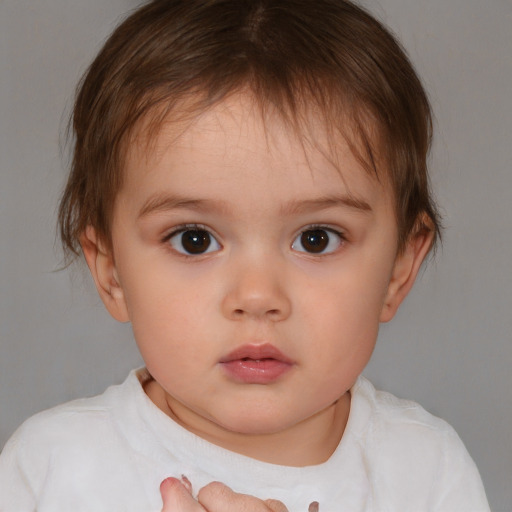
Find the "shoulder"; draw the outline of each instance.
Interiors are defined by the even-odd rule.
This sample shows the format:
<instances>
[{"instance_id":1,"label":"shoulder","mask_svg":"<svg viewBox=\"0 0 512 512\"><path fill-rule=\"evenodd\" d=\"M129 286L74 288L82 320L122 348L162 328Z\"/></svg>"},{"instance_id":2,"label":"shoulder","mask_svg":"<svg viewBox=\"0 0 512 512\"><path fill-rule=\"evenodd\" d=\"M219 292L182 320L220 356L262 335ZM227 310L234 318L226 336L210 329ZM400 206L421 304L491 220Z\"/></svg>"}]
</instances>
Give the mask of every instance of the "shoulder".
<instances>
[{"instance_id":1,"label":"shoulder","mask_svg":"<svg viewBox=\"0 0 512 512\"><path fill-rule=\"evenodd\" d=\"M20 426L13 436L17 442L28 443L32 440L42 446L50 445L56 442L60 444L68 438L90 432L91 428L106 421L112 412L113 400L113 395L119 394L117 388L120 386L112 386L99 396L74 400L40 412L29 418Z\"/></svg>"},{"instance_id":2,"label":"shoulder","mask_svg":"<svg viewBox=\"0 0 512 512\"><path fill-rule=\"evenodd\" d=\"M478 470L457 433L447 422L431 414L415 402L398 398L389 393L376 390L369 381L361 377L352 390L355 412L359 419L356 435L370 467L370 479L377 495L383 494L387 495L390 489L400 485L400 499L406 502L418 504L418 510L423 510L419 503L430 503L432 510L488 510L484 492Z\"/></svg>"},{"instance_id":3,"label":"shoulder","mask_svg":"<svg viewBox=\"0 0 512 512\"><path fill-rule=\"evenodd\" d=\"M355 412L359 417L359 432L369 449L373 446L378 447L377 459L390 460L397 460L397 456L405 459L409 458L411 463L421 460L423 465L434 469L445 456L457 454L470 458L462 442L452 426L442 419L430 413L414 401L398 398L390 393L378 390L365 378L360 377L352 390ZM360 429L364 419L364 429Z\"/></svg>"},{"instance_id":4,"label":"shoulder","mask_svg":"<svg viewBox=\"0 0 512 512\"><path fill-rule=\"evenodd\" d=\"M137 375L133 371L123 384L109 387L103 394L91 398L76 400L39 413L24 422L6 444L0 456L0 510L10 511L27 510L98 510L117 510L119 496L128 504L122 510L148 510L147 497L142 485L137 461L144 460L137 451L144 433L137 426L139 410L137 402L144 402L145 396ZM136 439L139 445L133 447L127 436L132 428L131 440Z\"/></svg>"},{"instance_id":5,"label":"shoulder","mask_svg":"<svg viewBox=\"0 0 512 512\"><path fill-rule=\"evenodd\" d=\"M75 457L82 460L92 448L96 450L116 437L116 422L112 419L121 402L127 402L130 391L130 382L135 376L132 373L122 385L109 387L103 394L89 398L75 400L38 413L26 420L15 432L4 447L0 456L0 476L4 479L7 470L13 474L17 472L25 479L32 482L41 480L55 461L66 459L71 460Z\"/></svg>"},{"instance_id":6,"label":"shoulder","mask_svg":"<svg viewBox=\"0 0 512 512\"><path fill-rule=\"evenodd\" d=\"M70 436L74 436L78 433L89 433L91 428L111 420L112 417L129 414L134 411L133 402L145 395L141 384L148 378L147 370L143 368L138 370L132 370L123 383L110 386L102 393L92 397L76 399L40 412L27 419L13 435L14 439L28 440L35 437L40 441L51 441L55 439L61 441Z\"/></svg>"},{"instance_id":7,"label":"shoulder","mask_svg":"<svg viewBox=\"0 0 512 512\"><path fill-rule=\"evenodd\" d=\"M445 438L458 437L454 430L446 421L431 414L416 402L399 398L390 393L376 389L366 378L360 377L352 389L352 394L354 405L358 410L359 414L364 416L368 423L368 427L376 434L385 435L398 435L402 436L408 433L419 435L423 438L430 439L434 442L439 442Z\"/></svg>"}]
</instances>

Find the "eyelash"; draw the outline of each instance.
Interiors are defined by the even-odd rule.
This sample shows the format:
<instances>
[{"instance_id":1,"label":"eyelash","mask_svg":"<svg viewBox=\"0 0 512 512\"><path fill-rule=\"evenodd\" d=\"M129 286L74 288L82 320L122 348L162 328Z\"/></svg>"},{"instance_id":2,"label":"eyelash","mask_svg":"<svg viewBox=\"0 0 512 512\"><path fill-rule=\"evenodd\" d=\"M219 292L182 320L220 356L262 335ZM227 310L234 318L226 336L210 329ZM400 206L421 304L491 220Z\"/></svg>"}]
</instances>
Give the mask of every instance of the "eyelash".
<instances>
[{"instance_id":1,"label":"eyelash","mask_svg":"<svg viewBox=\"0 0 512 512\"><path fill-rule=\"evenodd\" d=\"M323 230L336 235L340 237L340 239L345 240L346 240L346 233L342 230L334 228L328 225L318 224L315 224L308 226L305 229L301 229L301 232L309 231L314 230Z\"/></svg>"},{"instance_id":2,"label":"eyelash","mask_svg":"<svg viewBox=\"0 0 512 512\"><path fill-rule=\"evenodd\" d=\"M200 224L193 223L189 224L185 224L179 225L174 227L171 232L168 233L163 236L162 241L164 243L170 240L174 236L180 233L190 230L197 230L210 232L210 229L204 225Z\"/></svg>"},{"instance_id":3,"label":"eyelash","mask_svg":"<svg viewBox=\"0 0 512 512\"><path fill-rule=\"evenodd\" d=\"M331 235L335 235L339 240L338 246L333 250L326 252L323 250L317 253L313 251L302 251L296 250L299 252L317 257L327 256L336 252L340 247L344 246L347 241L346 233L328 226L320 224L313 224L305 227L300 230L295 237L292 244L292 248L296 241L302 236L306 233L311 232L318 231L322 231L327 233ZM331 240L326 243L330 244Z\"/></svg>"},{"instance_id":4,"label":"eyelash","mask_svg":"<svg viewBox=\"0 0 512 512\"><path fill-rule=\"evenodd\" d=\"M317 257L329 255L335 252L347 242L346 234L329 226L318 224L314 224L302 228L294 237L291 246L296 252L312 255ZM184 224L174 228L171 232L165 235L162 239L162 243L168 246L172 246L170 242L175 236L191 231L204 232L208 234L210 238L210 242L205 251L196 253L178 250L174 247L171 248L174 252L185 258L197 258L200 256L214 252L222 248L216 236L212 234L211 230L207 226L200 224ZM311 251L294 248L298 241L304 249L303 242L305 241L301 239L306 233L315 231L329 233L327 234L336 236L339 239L336 247L325 253L325 249L332 244L332 239L328 238L326 246L318 251L312 250ZM214 248L214 251L209 250L211 241L219 248Z\"/></svg>"},{"instance_id":5,"label":"eyelash","mask_svg":"<svg viewBox=\"0 0 512 512\"><path fill-rule=\"evenodd\" d=\"M215 243L221 248L221 246L217 238L211 231L212 230L203 224L185 224L177 226L169 233L164 236L161 241L164 244L170 247L174 252L179 254L182 258L193 258L195 259L203 255L208 254L213 251L206 250L205 252L197 253L198 254L183 252L178 250L172 247L171 241L175 236L191 231L206 232Z\"/></svg>"}]
</instances>

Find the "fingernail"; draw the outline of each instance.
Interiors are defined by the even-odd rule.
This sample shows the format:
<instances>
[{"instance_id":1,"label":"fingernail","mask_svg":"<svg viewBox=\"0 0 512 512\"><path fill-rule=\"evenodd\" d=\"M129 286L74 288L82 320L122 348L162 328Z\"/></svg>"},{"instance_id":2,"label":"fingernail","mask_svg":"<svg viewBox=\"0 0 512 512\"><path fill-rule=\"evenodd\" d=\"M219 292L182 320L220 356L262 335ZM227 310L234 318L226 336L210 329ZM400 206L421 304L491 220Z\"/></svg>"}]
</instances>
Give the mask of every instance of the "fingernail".
<instances>
[{"instance_id":1,"label":"fingernail","mask_svg":"<svg viewBox=\"0 0 512 512\"><path fill-rule=\"evenodd\" d=\"M310 504L308 508L308 512L319 512L319 503L315 501Z\"/></svg>"},{"instance_id":2,"label":"fingernail","mask_svg":"<svg viewBox=\"0 0 512 512\"><path fill-rule=\"evenodd\" d=\"M183 484L192 495L192 485L190 481L185 475L181 475L181 481Z\"/></svg>"}]
</instances>

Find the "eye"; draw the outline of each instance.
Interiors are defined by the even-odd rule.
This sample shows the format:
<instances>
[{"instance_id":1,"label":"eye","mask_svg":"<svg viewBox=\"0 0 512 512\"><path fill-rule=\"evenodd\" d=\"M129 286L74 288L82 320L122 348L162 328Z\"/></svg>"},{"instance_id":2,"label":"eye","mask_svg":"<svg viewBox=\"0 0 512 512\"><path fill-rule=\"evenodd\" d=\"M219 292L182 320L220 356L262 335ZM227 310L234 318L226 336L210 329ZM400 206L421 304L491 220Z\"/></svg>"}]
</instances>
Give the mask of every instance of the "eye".
<instances>
[{"instance_id":1,"label":"eye","mask_svg":"<svg viewBox=\"0 0 512 512\"><path fill-rule=\"evenodd\" d=\"M220 250L221 246L211 233L204 229L197 227L192 228L184 228L174 232L167 238L168 243L172 246L173 249L182 254L189 255L200 255Z\"/></svg>"},{"instance_id":2,"label":"eye","mask_svg":"<svg viewBox=\"0 0 512 512\"><path fill-rule=\"evenodd\" d=\"M331 253L337 250L343 243L343 236L334 230L320 227L308 229L299 234L292 244L292 249L300 252L304 252L314 254L322 254Z\"/></svg>"}]
</instances>

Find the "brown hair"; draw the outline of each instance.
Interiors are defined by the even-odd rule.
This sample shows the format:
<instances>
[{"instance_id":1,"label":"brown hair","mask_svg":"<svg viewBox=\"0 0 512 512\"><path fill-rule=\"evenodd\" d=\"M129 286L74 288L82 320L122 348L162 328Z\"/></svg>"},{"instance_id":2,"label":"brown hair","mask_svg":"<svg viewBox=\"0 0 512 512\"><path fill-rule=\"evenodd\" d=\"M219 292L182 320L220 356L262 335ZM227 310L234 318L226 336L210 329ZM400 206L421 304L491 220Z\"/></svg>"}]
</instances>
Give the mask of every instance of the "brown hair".
<instances>
[{"instance_id":1,"label":"brown hair","mask_svg":"<svg viewBox=\"0 0 512 512\"><path fill-rule=\"evenodd\" d=\"M60 231L64 249L79 254L79 237L91 224L104 242L110 245L110 226L114 200L122 182L123 155L127 152L129 139L139 121L152 113L155 127L181 102L195 100L194 108L198 113L238 90L249 89L261 106L270 105L296 124L311 104L334 132L341 133L348 125L354 137L352 147L368 168L378 175L382 166L393 189L399 234L399 250L414 230L425 229L433 231L436 239L440 232L440 221L429 190L427 159L432 133L431 111L426 94L406 55L392 35L366 11L346 0L154 0L139 8L115 30L86 73L78 89L72 121L75 143L72 168L59 208Z\"/></svg>"}]
</instances>

